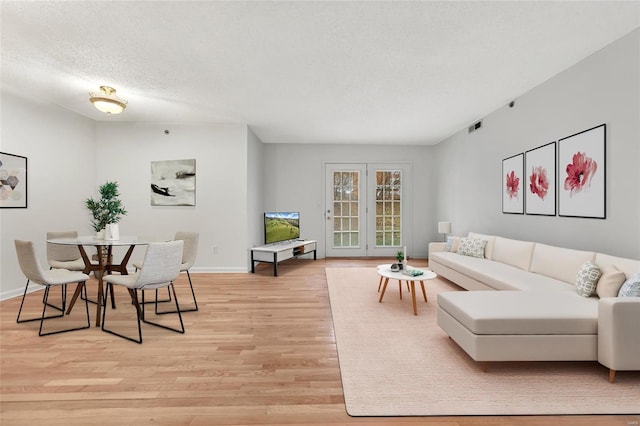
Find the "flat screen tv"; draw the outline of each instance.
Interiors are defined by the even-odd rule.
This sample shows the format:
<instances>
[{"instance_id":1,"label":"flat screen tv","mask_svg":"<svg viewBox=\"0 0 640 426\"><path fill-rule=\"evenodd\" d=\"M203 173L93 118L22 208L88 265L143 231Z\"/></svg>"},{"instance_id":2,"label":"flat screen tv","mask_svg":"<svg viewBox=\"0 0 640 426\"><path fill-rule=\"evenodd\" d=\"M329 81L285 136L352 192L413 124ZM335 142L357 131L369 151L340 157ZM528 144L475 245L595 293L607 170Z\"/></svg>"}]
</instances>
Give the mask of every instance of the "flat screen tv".
<instances>
[{"instance_id":1,"label":"flat screen tv","mask_svg":"<svg viewBox=\"0 0 640 426\"><path fill-rule=\"evenodd\" d=\"M299 212L264 212L264 219L265 244L271 244L284 241L294 240L300 238L300 216Z\"/></svg>"}]
</instances>

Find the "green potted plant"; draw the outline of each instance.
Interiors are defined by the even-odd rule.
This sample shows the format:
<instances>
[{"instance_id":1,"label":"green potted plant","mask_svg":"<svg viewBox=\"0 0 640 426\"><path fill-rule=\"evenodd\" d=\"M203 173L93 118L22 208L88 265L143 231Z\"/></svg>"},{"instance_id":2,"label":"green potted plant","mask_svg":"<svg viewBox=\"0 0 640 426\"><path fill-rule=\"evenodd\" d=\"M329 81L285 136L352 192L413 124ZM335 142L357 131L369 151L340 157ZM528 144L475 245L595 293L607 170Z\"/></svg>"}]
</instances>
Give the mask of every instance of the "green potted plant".
<instances>
[{"instance_id":1,"label":"green potted plant","mask_svg":"<svg viewBox=\"0 0 640 426\"><path fill-rule=\"evenodd\" d=\"M119 230L117 224L120 220L127 212L119 198L118 183L107 181L105 184L99 187L100 199L96 200L92 198L85 199L85 204L91 214L92 218L91 223L99 238L114 240L119 239Z\"/></svg>"},{"instance_id":2,"label":"green potted plant","mask_svg":"<svg viewBox=\"0 0 640 426\"><path fill-rule=\"evenodd\" d=\"M399 250L396 254L396 258L399 271L403 269L404 251L403 250Z\"/></svg>"}]
</instances>

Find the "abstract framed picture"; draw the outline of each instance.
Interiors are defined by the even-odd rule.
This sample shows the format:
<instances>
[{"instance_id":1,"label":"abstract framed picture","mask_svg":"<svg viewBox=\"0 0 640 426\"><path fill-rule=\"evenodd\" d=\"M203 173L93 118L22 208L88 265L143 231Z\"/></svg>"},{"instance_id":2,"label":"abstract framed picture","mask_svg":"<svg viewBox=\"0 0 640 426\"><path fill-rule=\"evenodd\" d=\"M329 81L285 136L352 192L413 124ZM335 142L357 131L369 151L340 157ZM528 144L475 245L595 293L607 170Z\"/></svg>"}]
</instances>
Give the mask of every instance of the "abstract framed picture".
<instances>
[{"instance_id":1,"label":"abstract framed picture","mask_svg":"<svg viewBox=\"0 0 640 426\"><path fill-rule=\"evenodd\" d=\"M523 162L524 154L520 153L511 157L507 158L502 161L502 212L512 214L524 214L523 175Z\"/></svg>"},{"instance_id":2,"label":"abstract framed picture","mask_svg":"<svg viewBox=\"0 0 640 426\"><path fill-rule=\"evenodd\" d=\"M529 215L541 215L556 216L556 142L552 142L525 152L525 212Z\"/></svg>"},{"instance_id":3,"label":"abstract framed picture","mask_svg":"<svg viewBox=\"0 0 640 426\"><path fill-rule=\"evenodd\" d=\"M184 160L177 160L155 161L151 162L151 206L195 206L196 172L196 164L195 159L188 159Z\"/></svg>"},{"instance_id":4,"label":"abstract framed picture","mask_svg":"<svg viewBox=\"0 0 640 426\"><path fill-rule=\"evenodd\" d=\"M558 145L558 190L559 216L606 219L606 123L559 140Z\"/></svg>"},{"instance_id":5,"label":"abstract framed picture","mask_svg":"<svg viewBox=\"0 0 640 426\"><path fill-rule=\"evenodd\" d=\"M27 157L1 152L0 153L0 208L27 208Z\"/></svg>"}]
</instances>

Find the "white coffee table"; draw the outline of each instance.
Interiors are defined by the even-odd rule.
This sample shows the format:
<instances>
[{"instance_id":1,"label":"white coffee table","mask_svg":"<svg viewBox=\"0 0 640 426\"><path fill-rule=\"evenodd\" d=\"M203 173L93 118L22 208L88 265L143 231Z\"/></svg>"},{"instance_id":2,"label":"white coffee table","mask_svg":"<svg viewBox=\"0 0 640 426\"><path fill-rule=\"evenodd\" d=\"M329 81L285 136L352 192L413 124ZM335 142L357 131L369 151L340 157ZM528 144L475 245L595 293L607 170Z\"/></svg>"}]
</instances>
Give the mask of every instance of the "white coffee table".
<instances>
[{"instance_id":1,"label":"white coffee table","mask_svg":"<svg viewBox=\"0 0 640 426\"><path fill-rule=\"evenodd\" d=\"M379 265L377 269L378 275L384 280L381 294L378 302L381 303L383 299L388 283L390 279L398 280L401 292L401 285L403 280L408 282L412 298L413 309L414 315L417 315L417 307L415 291L415 283L417 280L420 284L422 292L425 302L428 302L424 285L424 281L438 277L435 273L430 270L408 266L408 270L417 270L422 272L422 275L413 276L409 275L405 275L402 271L395 272L390 270L390 265Z\"/></svg>"}]
</instances>

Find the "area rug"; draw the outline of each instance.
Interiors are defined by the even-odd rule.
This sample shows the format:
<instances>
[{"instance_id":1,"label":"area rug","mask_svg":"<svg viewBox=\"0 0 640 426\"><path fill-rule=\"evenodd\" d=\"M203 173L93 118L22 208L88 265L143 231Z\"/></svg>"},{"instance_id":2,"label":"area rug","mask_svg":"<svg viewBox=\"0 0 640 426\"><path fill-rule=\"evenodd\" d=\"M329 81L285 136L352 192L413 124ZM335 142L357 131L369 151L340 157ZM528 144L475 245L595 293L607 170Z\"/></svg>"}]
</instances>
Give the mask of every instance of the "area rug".
<instances>
[{"instance_id":1,"label":"area rug","mask_svg":"<svg viewBox=\"0 0 640 426\"><path fill-rule=\"evenodd\" d=\"M436 325L437 292L442 291L456 291L457 287L442 279L425 281L428 299L426 304L417 285L418 315L414 316L410 297L405 287L400 301L397 282L390 281L382 303L378 302L378 277L375 268L327 268L326 273L347 412L352 416L508 415L629 414L640 414L640 372L619 372L613 385L608 382L608 369L596 362L491 362L486 373Z\"/></svg>"}]
</instances>

